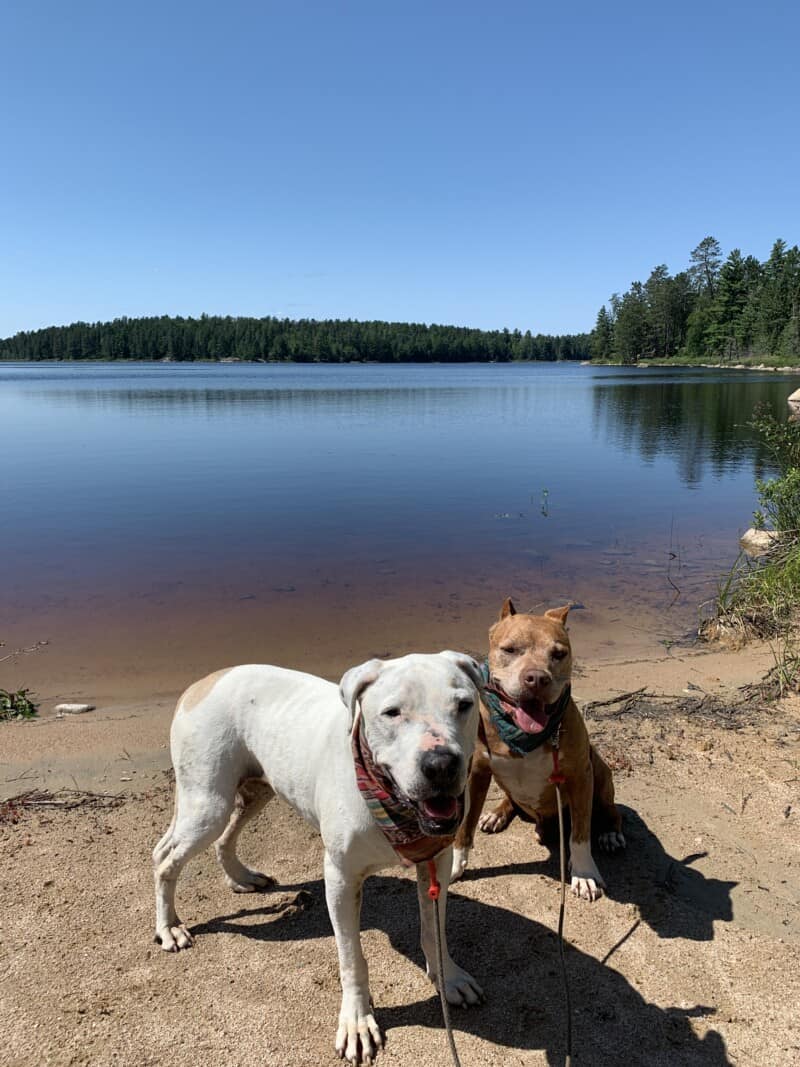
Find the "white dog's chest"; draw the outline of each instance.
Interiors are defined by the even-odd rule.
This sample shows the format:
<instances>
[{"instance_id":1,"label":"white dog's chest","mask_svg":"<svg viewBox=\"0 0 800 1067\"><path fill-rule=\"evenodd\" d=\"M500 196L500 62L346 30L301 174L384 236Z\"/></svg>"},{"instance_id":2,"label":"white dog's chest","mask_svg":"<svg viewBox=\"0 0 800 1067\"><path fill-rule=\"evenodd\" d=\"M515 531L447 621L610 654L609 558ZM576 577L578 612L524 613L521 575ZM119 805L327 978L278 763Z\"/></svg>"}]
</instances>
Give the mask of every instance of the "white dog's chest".
<instances>
[{"instance_id":1,"label":"white dog's chest","mask_svg":"<svg viewBox=\"0 0 800 1067\"><path fill-rule=\"evenodd\" d=\"M548 785L548 779L553 770L552 750L549 744L544 745L525 756L513 758L500 756L490 753L490 760L492 771L496 779L519 805L536 810Z\"/></svg>"}]
</instances>

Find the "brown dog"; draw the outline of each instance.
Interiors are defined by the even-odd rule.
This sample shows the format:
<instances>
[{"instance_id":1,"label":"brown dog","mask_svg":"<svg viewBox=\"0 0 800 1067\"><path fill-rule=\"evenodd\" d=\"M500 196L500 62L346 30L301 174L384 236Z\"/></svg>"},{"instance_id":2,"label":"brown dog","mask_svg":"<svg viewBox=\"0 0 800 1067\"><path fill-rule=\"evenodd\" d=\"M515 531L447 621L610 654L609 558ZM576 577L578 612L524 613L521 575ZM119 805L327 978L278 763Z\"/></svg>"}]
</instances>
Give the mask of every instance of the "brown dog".
<instances>
[{"instance_id":1,"label":"brown dog","mask_svg":"<svg viewBox=\"0 0 800 1067\"><path fill-rule=\"evenodd\" d=\"M554 771L554 748L564 781L560 791L571 816L570 852L572 889L575 894L592 901L601 895L603 881L593 859L590 842L593 820L600 847L609 852L625 847L620 814L615 805L611 771L589 741L584 721L570 694L571 646L565 624L570 607L547 610L543 616L517 613L511 600L506 598L499 619L489 630L489 656L484 670L486 690L481 706L481 725L470 778L468 812L455 840L452 879L460 878L466 868L477 824L485 833L500 833L517 815L534 822L540 843L550 838L557 812L555 787L549 780ZM493 776L505 795L498 807L478 820Z\"/></svg>"}]
</instances>

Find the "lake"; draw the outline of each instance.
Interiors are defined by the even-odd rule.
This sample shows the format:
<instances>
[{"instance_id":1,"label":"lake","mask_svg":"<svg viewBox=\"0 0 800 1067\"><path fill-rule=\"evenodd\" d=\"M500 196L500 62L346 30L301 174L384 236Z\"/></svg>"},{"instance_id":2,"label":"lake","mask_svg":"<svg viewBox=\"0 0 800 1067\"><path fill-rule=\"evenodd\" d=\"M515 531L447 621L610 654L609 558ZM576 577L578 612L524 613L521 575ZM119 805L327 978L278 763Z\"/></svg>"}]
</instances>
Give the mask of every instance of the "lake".
<instances>
[{"instance_id":1,"label":"lake","mask_svg":"<svg viewBox=\"0 0 800 1067\"><path fill-rule=\"evenodd\" d=\"M129 677L161 666L162 676L247 658L313 665L316 656L335 675L338 662L416 647L478 647L503 597L511 593L523 609L572 601L592 627L594 649L619 641L607 632L612 623L666 641L687 630L737 554L737 538L755 507L754 478L769 469L744 425L758 402L783 416L797 378L769 372L596 368L565 364L500 365L0 364L0 423L3 427L0 638L10 644L50 640L52 661L92 673L92 656Z\"/></svg>"}]
</instances>

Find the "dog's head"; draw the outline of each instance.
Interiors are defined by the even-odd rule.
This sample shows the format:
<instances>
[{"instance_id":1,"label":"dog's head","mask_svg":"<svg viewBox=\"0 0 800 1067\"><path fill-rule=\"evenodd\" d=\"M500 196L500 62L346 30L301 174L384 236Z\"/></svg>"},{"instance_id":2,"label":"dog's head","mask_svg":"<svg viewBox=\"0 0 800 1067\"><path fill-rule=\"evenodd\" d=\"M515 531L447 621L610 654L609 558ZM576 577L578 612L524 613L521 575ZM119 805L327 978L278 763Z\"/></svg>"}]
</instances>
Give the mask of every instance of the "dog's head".
<instances>
[{"instance_id":1,"label":"dog's head","mask_svg":"<svg viewBox=\"0 0 800 1067\"><path fill-rule=\"evenodd\" d=\"M540 616L517 612L510 598L504 602L498 621L489 630L489 674L518 706L515 716L519 727L528 732L539 732L546 721L548 705L557 703L570 681L572 665L571 647L566 625L569 606L551 609Z\"/></svg>"},{"instance_id":2,"label":"dog's head","mask_svg":"<svg viewBox=\"0 0 800 1067\"><path fill-rule=\"evenodd\" d=\"M387 661L375 659L348 671L341 680L340 693L356 724L360 714L366 739L374 760L393 781L399 793L415 808L424 832L443 835L453 832L463 816L463 797L477 734L481 680L479 665L468 655L447 651L432 655L414 654Z\"/></svg>"}]
</instances>

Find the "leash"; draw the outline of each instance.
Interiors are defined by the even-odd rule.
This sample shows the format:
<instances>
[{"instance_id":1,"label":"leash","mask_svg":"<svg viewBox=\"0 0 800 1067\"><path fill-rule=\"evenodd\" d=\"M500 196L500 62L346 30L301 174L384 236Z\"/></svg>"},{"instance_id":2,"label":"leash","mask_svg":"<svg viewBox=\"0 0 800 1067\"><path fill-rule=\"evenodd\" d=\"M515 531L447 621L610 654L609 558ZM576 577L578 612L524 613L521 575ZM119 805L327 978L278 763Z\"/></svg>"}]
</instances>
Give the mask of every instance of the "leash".
<instances>
[{"instance_id":1,"label":"leash","mask_svg":"<svg viewBox=\"0 0 800 1067\"><path fill-rule=\"evenodd\" d=\"M557 933L564 994L566 1017L565 1045L566 1049L564 1067L572 1067L572 1016L571 997L564 950L564 924L566 900L566 855L563 810L560 786L566 783L566 777L560 767L559 758L559 742L561 730L560 727L549 740L552 747L553 770L548 780L555 788L557 804L559 832L559 854L561 890ZM430 858L427 862L430 883L427 893L433 907L440 1000L448 1044L454 1067L461 1067L452 1029L443 973L443 957L440 920L438 908L441 887L437 877L435 860Z\"/></svg>"},{"instance_id":2,"label":"leash","mask_svg":"<svg viewBox=\"0 0 800 1067\"><path fill-rule=\"evenodd\" d=\"M548 780L555 787L558 813L561 890L558 923L558 944L565 998L566 1020L566 1044L565 1067L572 1067L572 1020L571 999L564 952L564 938L563 934L565 910L566 884L566 854L563 815L560 786L566 782L566 778L560 768L558 755L560 728L551 739L553 762L553 771Z\"/></svg>"},{"instance_id":3,"label":"leash","mask_svg":"<svg viewBox=\"0 0 800 1067\"><path fill-rule=\"evenodd\" d=\"M441 929L438 904L441 888L437 878L435 860L431 859L427 861L430 880L428 895L432 902L435 932L439 991L444 1022L450 1051L454 1067L462 1067L457 1051L452 1030L444 980Z\"/></svg>"},{"instance_id":4,"label":"leash","mask_svg":"<svg viewBox=\"0 0 800 1067\"><path fill-rule=\"evenodd\" d=\"M492 680L488 660L481 666L484 683L483 699L491 720L501 739L511 750L519 755L526 755L548 741L552 747L553 771L548 780L555 787L558 815L561 893L558 923L558 944L565 999L566 1019L566 1046L565 1067L572 1067L572 1013L570 992L565 959L563 930L564 926L566 887L566 855L563 812L560 786L565 784L566 778L559 765L559 745L563 719L571 699L571 690L569 684L565 687L559 700L548 706L547 721L543 729L532 735L520 729L514 720L512 709L514 702L505 692L500 685Z\"/></svg>"},{"instance_id":5,"label":"leash","mask_svg":"<svg viewBox=\"0 0 800 1067\"><path fill-rule=\"evenodd\" d=\"M387 811L391 798L381 787L383 783L376 780L370 752L365 762L365 754L359 745L361 718L359 705L351 731L351 741L353 745L357 782L373 816L392 846L406 863L427 861L430 883L427 893L433 907L439 991L443 1017L450 1053L454 1067L461 1067L452 1029L445 987L441 927L438 905L441 890L436 871L435 859L423 855L408 855L419 847L426 848L432 839L413 835L401 844L396 838L398 827L395 821L400 813ZM554 733L546 736L552 746L553 772L547 781L555 786L558 814L560 857L561 895L558 922L558 940L566 1009L566 1048L565 1067L572 1067L572 1019L571 1000L566 967L563 936L566 890L566 855L562 804L560 788L567 780L560 768L558 755L561 724L564 707L555 706L559 712ZM439 838L437 851L441 851L441 838Z\"/></svg>"}]
</instances>

